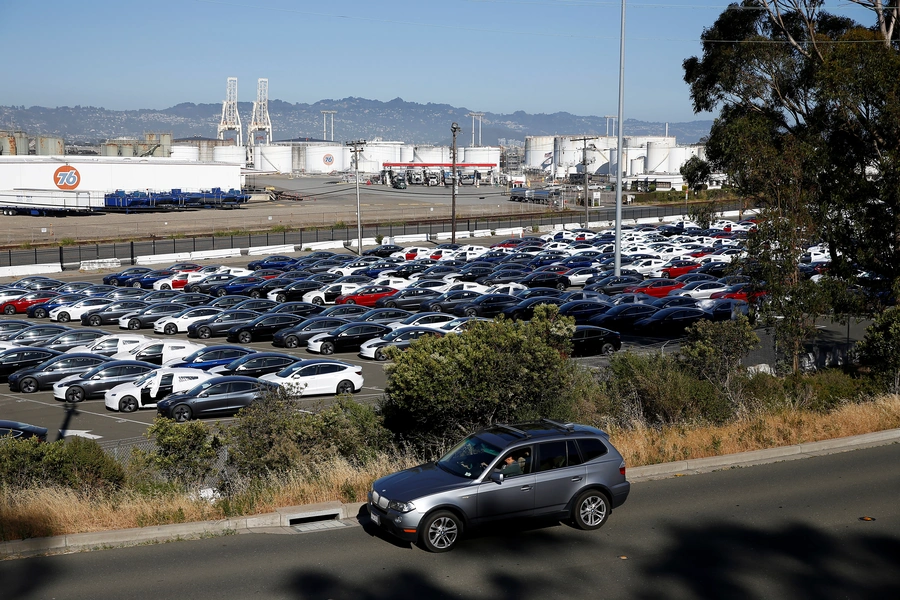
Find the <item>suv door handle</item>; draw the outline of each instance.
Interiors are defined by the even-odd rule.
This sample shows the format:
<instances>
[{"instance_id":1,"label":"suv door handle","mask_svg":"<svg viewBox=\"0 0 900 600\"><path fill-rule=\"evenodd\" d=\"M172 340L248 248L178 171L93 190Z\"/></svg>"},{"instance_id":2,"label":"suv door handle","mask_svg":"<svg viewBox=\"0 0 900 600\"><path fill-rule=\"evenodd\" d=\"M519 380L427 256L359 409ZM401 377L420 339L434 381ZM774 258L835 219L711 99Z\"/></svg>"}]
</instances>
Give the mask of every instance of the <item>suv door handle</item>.
<instances>
[{"instance_id":1,"label":"suv door handle","mask_svg":"<svg viewBox=\"0 0 900 600\"><path fill-rule=\"evenodd\" d=\"M578 482L582 480L584 478L581 476L574 476L576 477L572 477L571 481L574 482Z\"/></svg>"},{"instance_id":2,"label":"suv door handle","mask_svg":"<svg viewBox=\"0 0 900 600\"><path fill-rule=\"evenodd\" d=\"M532 488L532 486L528 485L524 485L526 486L521 486L520 491L530 491Z\"/></svg>"}]
</instances>

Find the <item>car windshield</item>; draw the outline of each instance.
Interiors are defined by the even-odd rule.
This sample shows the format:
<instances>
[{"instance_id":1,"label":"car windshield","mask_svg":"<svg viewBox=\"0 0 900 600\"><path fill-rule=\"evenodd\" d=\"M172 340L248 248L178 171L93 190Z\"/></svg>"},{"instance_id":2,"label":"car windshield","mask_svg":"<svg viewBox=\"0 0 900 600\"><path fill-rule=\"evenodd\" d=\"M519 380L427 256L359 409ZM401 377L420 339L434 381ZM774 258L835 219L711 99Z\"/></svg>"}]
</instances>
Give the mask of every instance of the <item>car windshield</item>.
<instances>
[{"instance_id":1,"label":"car windshield","mask_svg":"<svg viewBox=\"0 0 900 600\"><path fill-rule=\"evenodd\" d=\"M211 381L207 381L202 383L198 385L186 392L186 395L191 396L198 396L206 389L212 385Z\"/></svg>"},{"instance_id":2,"label":"car windshield","mask_svg":"<svg viewBox=\"0 0 900 600\"><path fill-rule=\"evenodd\" d=\"M137 379L131 384L139 388L152 379L159 373L156 369L155 371L151 371Z\"/></svg>"},{"instance_id":3,"label":"car windshield","mask_svg":"<svg viewBox=\"0 0 900 600\"><path fill-rule=\"evenodd\" d=\"M455 475L470 479L477 479L488 465L500 454L501 449L484 441L478 437L473 435L463 440L437 461L437 465L443 469Z\"/></svg>"}]
</instances>

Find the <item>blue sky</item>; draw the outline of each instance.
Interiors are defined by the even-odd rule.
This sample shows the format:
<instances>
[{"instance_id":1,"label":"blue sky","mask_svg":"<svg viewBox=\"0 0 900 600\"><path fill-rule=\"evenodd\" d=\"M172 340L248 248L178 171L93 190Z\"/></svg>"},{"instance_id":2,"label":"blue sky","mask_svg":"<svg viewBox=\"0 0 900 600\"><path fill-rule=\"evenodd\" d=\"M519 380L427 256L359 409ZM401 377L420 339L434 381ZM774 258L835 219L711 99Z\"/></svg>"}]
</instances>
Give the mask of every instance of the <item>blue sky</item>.
<instances>
[{"instance_id":1,"label":"blue sky","mask_svg":"<svg viewBox=\"0 0 900 600\"><path fill-rule=\"evenodd\" d=\"M4 58L0 105L53 106L92 105L115 109L165 108L181 102L221 103L225 95L226 77L239 77L239 101L254 101L257 77L269 78L269 98L303 103L354 96L386 101L397 97L420 103L446 103L475 111L549 113L563 111L581 115L615 114L617 106L620 0L389 0L322 2L295 0L67 0L0 0L0 23L4 23ZM636 0L627 2L625 118L673 122L712 117L693 114L681 67L682 60L700 52L699 37L728 4L721 0ZM826 6L869 23L868 14L835 1Z\"/></svg>"}]
</instances>

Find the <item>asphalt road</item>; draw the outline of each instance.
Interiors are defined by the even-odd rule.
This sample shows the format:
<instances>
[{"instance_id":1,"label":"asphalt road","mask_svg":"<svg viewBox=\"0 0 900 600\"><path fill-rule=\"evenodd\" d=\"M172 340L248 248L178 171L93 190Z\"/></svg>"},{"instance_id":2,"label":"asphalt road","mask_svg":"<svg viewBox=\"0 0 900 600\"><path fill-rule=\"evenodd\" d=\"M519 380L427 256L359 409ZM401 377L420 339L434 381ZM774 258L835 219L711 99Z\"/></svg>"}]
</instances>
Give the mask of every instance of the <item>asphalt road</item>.
<instances>
[{"instance_id":1,"label":"asphalt road","mask_svg":"<svg viewBox=\"0 0 900 600\"><path fill-rule=\"evenodd\" d=\"M0 580L6 598L152 598L156 600L194 598L285 598L424 599L452 597L489 599L570 598L690 599L809 598L892 599L900 595L900 444L827 456L634 484L630 498L599 532L582 532L557 522L534 525L513 524L476 531L449 554L435 555L379 535L363 516L344 528L293 535L253 534L0 562Z\"/></svg>"}]
</instances>

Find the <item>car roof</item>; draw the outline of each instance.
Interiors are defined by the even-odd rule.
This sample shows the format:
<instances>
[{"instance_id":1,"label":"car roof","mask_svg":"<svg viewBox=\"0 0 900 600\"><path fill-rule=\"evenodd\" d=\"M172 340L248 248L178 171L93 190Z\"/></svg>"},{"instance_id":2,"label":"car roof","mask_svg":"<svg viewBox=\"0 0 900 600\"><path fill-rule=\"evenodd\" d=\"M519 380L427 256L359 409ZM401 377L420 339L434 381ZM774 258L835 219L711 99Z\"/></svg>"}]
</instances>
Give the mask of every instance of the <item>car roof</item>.
<instances>
[{"instance_id":1,"label":"car roof","mask_svg":"<svg viewBox=\"0 0 900 600\"><path fill-rule=\"evenodd\" d=\"M520 423L508 425L504 424L497 424L477 432L476 435L497 446L506 447L528 440L535 441L544 441L556 438L564 439L572 434L585 434L597 436L608 437L607 433L592 427L570 423L562 423L548 419L537 421Z\"/></svg>"}]
</instances>

